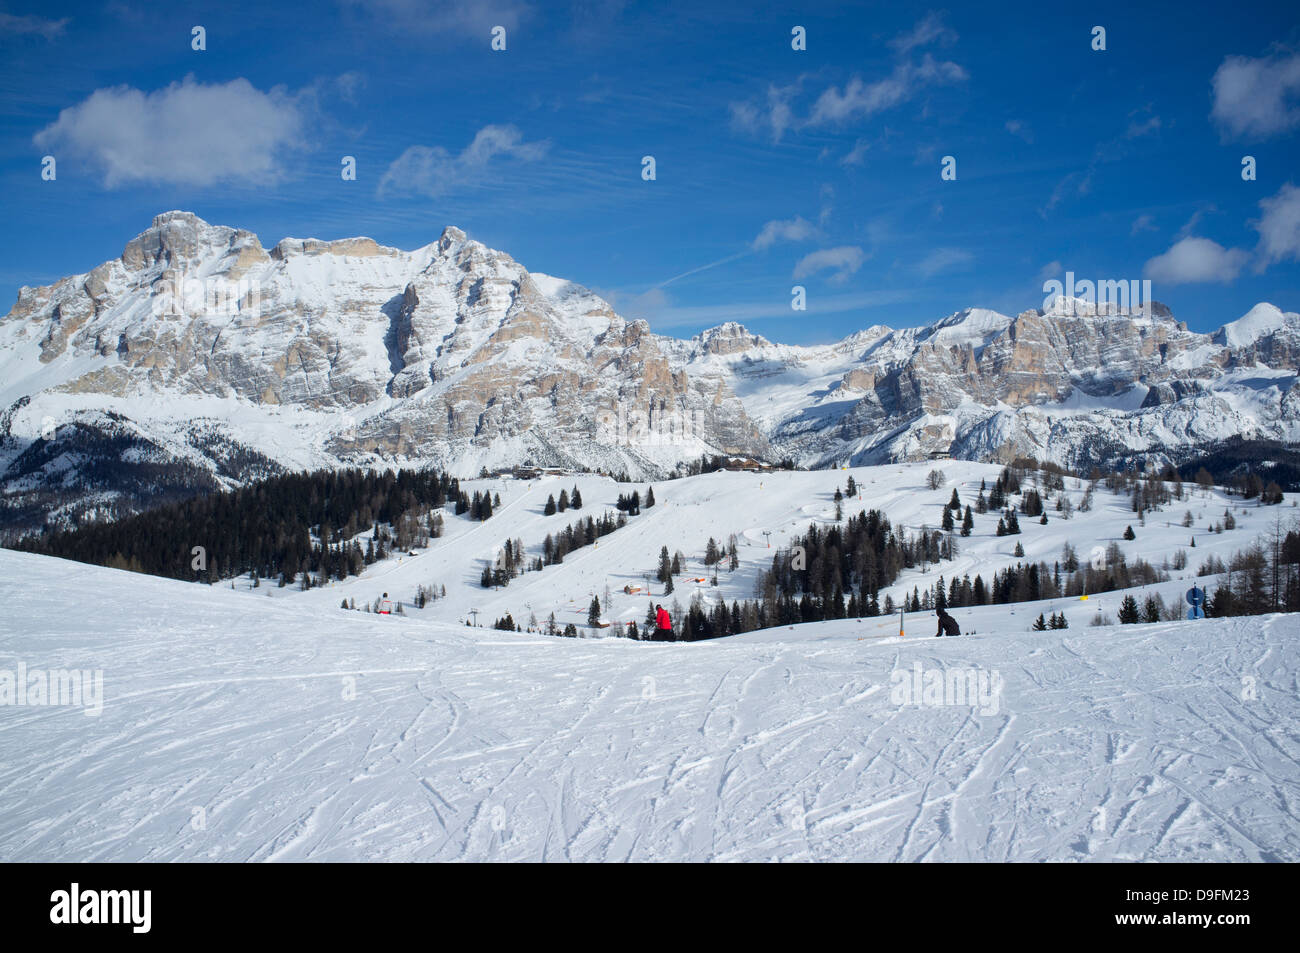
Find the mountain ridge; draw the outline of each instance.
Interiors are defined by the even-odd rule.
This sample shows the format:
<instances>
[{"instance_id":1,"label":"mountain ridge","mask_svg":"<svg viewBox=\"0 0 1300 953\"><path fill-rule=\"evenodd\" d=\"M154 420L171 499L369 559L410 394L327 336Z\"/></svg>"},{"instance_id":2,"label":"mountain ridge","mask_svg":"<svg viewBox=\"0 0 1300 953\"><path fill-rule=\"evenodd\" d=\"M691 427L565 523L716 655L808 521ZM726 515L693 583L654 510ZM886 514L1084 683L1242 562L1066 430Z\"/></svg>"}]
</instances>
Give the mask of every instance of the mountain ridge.
<instances>
[{"instance_id":1,"label":"mountain ridge","mask_svg":"<svg viewBox=\"0 0 1300 953\"><path fill-rule=\"evenodd\" d=\"M137 454L155 464L184 460L223 481L239 481L197 448L193 428L218 431L233 446L286 467L433 464L464 474L526 463L663 477L704 453L793 460L808 467L885 462L945 454L991 461L1029 455L1069 465L1183 459L1234 434L1281 442L1300 439L1296 371L1300 364L1300 316L1263 301L1210 334L1195 333L1158 302L1122 310L1065 298L1015 315L968 307L920 327L873 325L826 345L777 344L733 321L683 339L657 334L646 320L624 318L609 302L577 282L536 272L449 224L434 241L407 252L361 236L337 239L283 238L268 251L253 231L208 223L190 211L162 212L112 260L45 286L24 286L0 326L0 478L11 501L58 485L83 502L111 498L116 488L94 482L95 458L54 454L62 427L101 428L104 413L141 442ZM33 446L50 462L32 469Z\"/></svg>"}]
</instances>

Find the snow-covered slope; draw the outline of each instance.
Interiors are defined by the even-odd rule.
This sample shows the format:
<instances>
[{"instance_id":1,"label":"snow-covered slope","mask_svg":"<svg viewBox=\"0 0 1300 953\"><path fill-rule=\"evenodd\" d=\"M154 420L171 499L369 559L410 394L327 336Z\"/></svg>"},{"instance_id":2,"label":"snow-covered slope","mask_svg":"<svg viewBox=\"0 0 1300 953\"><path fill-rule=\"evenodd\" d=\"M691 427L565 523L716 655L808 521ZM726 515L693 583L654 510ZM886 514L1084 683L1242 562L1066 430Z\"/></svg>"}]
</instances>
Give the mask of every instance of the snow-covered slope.
<instances>
[{"instance_id":1,"label":"snow-covered slope","mask_svg":"<svg viewBox=\"0 0 1300 953\"><path fill-rule=\"evenodd\" d=\"M954 488L963 504L974 504L982 480L991 488L1002 468L965 461L940 463L948 483L933 491L925 485L930 463L804 472L721 472L653 484L658 503L617 531L567 555L562 563L520 576L501 589L483 589L481 571L493 563L507 539L522 542L525 561L541 555L545 539L581 517L613 512L618 495L646 489L591 475L467 481L466 488L500 495L502 506L488 522L477 522L445 512L445 534L429 548L374 564L359 576L304 592L265 585L253 589L247 576L235 581L236 594L263 603L275 599L335 612L345 597L364 607L386 592L411 612L448 621L490 624L509 613L519 624L544 623L553 612L560 627L573 622L585 635L589 603L595 595L612 625L643 624L651 599L674 609L674 619L698 596L706 609L720 600L730 603L754 599L756 582L775 556L813 523L824 529L835 521L834 493L852 476L861 488L860 497L843 502L843 516L879 508L902 533L914 534L923 526L937 529ZM929 589L937 579L982 575L987 585L995 572L1025 560L1057 563L1068 541L1083 562L1101 558L1113 542L1128 561L1141 557L1157 567L1175 563L1179 549L1188 557L1184 570L1170 570L1170 581L1150 588L1175 606L1211 556L1226 562L1272 528L1274 518L1293 519L1295 494L1278 507L1261 507L1215 490L1188 489L1185 499L1138 521L1126 494L1115 495L1101 488L1094 492L1091 509L1064 520L1049 501L1047 526L1023 516L1019 536L996 536L998 512L976 515L970 537L955 536L956 559L907 570L879 595L899 603L916 588ZM1085 628L1099 612L1114 622L1123 593L1101 593L1083 601L1061 599L1050 606L1009 608L1018 628L1026 630L1040 611L1064 613L1073 628ZM719 571L717 587L703 561L709 537L724 545L735 535L739 568ZM683 574L667 598L655 578L660 549L684 554ZM545 517L546 500L577 485L585 508ZM419 611L412 606L418 586L446 587L447 597ZM1069 478L1064 493L1075 507L1081 506L1088 482ZM1228 509L1237 528L1214 533ZM976 624L960 609L953 611L965 629ZM1122 538L1131 524L1137 539ZM1181 525L1190 511L1192 527ZM1019 543L1026 557L1014 555ZM643 588L628 595L624 587Z\"/></svg>"},{"instance_id":2,"label":"snow-covered slope","mask_svg":"<svg viewBox=\"0 0 1300 953\"><path fill-rule=\"evenodd\" d=\"M920 328L869 327L833 344L810 348L776 344L731 323L682 341L653 333L644 321L626 321L602 298L572 281L539 274L449 226L430 244L406 252L365 239L283 239L268 252L250 231L208 224L190 212L161 214L113 260L43 288L24 287L0 327L0 477L6 491L0 526L34 526L63 508L164 498L179 484L243 483L274 467L435 464L465 475L526 462L661 477L705 452L794 460L808 467L924 459L937 450L979 461L1029 455L1081 467L1145 457L1176 461L1231 437L1300 441L1296 382L1300 359L1300 315L1262 303L1212 336L1190 332L1158 303L1119 312L1068 299L1014 317L972 307ZM174 465L199 473L177 480Z\"/></svg>"},{"instance_id":3,"label":"snow-covered slope","mask_svg":"<svg viewBox=\"0 0 1300 953\"><path fill-rule=\"evenodd\" d=\"M1282 616L1029 634L1007 625L1003 609L980 610L980 635L951 639L877 637L850 620L692 645L554 639L465 628L421 617L389 618L266 599L0 550L0 670L102 669L102 713L32 705L0 708L0 860L905 860L1159 860L1294 861L1300 858L1300 822L1295 815L1300 750L1294 682L1300 619ZM932 684L941 671L954 687L908 699L902 686ZM958 679L977 688L970 698L956 693Z\"/></svg>"}]
</instances>

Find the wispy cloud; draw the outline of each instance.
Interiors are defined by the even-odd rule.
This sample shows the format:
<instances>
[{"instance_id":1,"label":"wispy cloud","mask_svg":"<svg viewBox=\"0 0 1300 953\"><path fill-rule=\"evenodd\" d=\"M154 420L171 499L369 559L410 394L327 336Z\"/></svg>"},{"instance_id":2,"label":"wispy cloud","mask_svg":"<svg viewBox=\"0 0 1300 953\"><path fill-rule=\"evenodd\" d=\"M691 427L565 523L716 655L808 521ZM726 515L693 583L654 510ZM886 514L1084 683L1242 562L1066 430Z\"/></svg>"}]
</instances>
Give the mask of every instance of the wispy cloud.
<instances>
[{"instance_id":1,"label":"wispy cloud","mask_svg":"<svg viewBox=\"0 0 1300 953\"><path fill-rule=\"evenodd\" d=\"M892 39L889 45L900 55L905 55L915 48L932 44L949 45L958 39L958 35L946 25L942 14L932 11L916 24L913 29Z\"/></svg>"},{"instance_id":2,"label":"wispy cloud","mask_svg":"<svg viewBox=\"0 0 1300 953\"><path fill-rule=\"evenodd\" d=\"M660 289L677 281L734 261L749 255L749 250L730 255L671 277L659 283L654 287Z\"/></svg>"},{"instance_id":3,"label":"wispy cloud","mask_svg":"<svg viewBox=\"0 0 1300 953\"><path fill-rule=\"evenodd\" d=\"M798 91L798 85L783 86L769 85L765 100L736 102L730 103L731 126L734 130L755 135L770 135L773 142L779 142L787 130L796 124L791 102Z\"/></svg>"},{"instance_id":4,"label":"wispy cloud","mask_svg":"<svg viewBox=\"0 0 1300 953\"><path fill-rule=\"evenodd\" d=\"M1153 115L1141 116L1150 112L1150 107L1131 111L1124 133L1095 145L1085 168L1068 173L1058 181L1046 203L1038 209L1040 217L1045 219L1071 194L1082 196L1091 193L1094 177L1103 164L1116 162L1131 154L1136 148L1135 141L1157 132L1163 125L1160 117Z\"/></svg>"},{"instance_id":5,"label":"wispy cloud","mask_svg":"<svg viewBox=\"0 0 1300 953\"><path fill-rule=\"evenodd\" d=\"M760 251L770 248L779 241L800 242L816 238L819 233L818 228L800 216L787 220L772 220L767 222L751 244L752 249Z\"/></svg>"},{"instance_id":6,"label":"wispy cloud","mask_svg":"<svg viewBox=\"0 0 1300 953\"><path fill-rule=\"evenodd\" d=\"M1034 137L1026 122L1021 120L1013 119L1005 122L1005 129L1011 134L1031 145L1034 141Z\"/></svg>"},{"instance_id":7,"label":"wispy cloud","mask_svg":"<svg viewBox=\"0 0 1300 953\"><path fill-rule=\"evenodd\" d=\"M514 160L520 162L532 162L544 157L550 145L545 141L526 142L518 127L507 125L485 125L464 150L455 156L441 146L411 145L391 164L381 177L378 187L380 196L390 192L419 194L436 197L456 188L473 186L480 183L487 174L489 165L498 160Z\"/></svg>"},{"instance_id":8,"label":"wispy cloud","mask_svg":"<svg viewBox=\"0 0 1300 953\"><path fill-rule=\"evenodd\" d=\"M855 166L863 164L866 154L870 147L868 142L862 138L858 138L850 151L839 160L841 165L850 166Z\"/></svg>"},{"instance_id":9,"label":"wispy cloud","mask_svg":"<svg viewBox=\"0 0 1300 953\"><path fill-rule=\"evenodd\" d=\"M1130 235L1133 236L1145 231L1158 231L1152 216L1144 213L1138 216L1131 225L1130 231Z\"/></svg>"},{"instance_id":10,"label":"wispy cloud","mask_svg":"<svg viewBox=\"0 0 1300 953\"><path fill-rule=\"evenodd\" d=\"M794 279L806 278L823 271L830 270L834 271L829 280L836 283L842 282L858 271L868 256L860 246L839 246L813 252L800 259L793 270Z\"/></svg>"},{"instance_id":11,"label":"wispy cloud","mask_svg":"<svg viewBox=\"0 0 1300 953\"><path fill-rule=\"evenodd\" d=\"M737 131L754 135L769 135L775 143L780 141L787 131L808 126L841 125L864 119L913 99L928 87L960 83L969 78L966 69L955 62L937 59L928 51L916 61L912 56L913 51L923 46L954 43L958 35L945 25L941 16L932 13L890 42L894 63L888 75L871 81L855 75L842 87L833 85L823 90L813 102L804 120L796 113L794 102L802 90L806 77L788 86L769 84L765 95L729 104L731 127ZM860 140L846 164L854 164L861 159Z\"/></svg>"},{"instance_id":12,"label":"wispy cloud","mask_svg":"<svg viewBox=\"0 0 1300 953\"><path fill-rule=\"evenodd\" d=\"M1206 214L1217 211L1216 207L1212 203L1196 210L1178 231L1176 238L1182 238L1191 236L1197 229Z\"/></svg>"},{"instance_id":13,"label":"wispy cloud","mask_svg":"<svg viewBox=\"0 0 1300 953\"><path fill-rule=\"evenodd\" d=\"M974 259L973 254L966 250L955 248L938 248L924 257L917 267L918 272L924 277L928 278L940 273L947 271L957 270L970 264Z\"/></svg>"},{"instance_id":14,"label":"wispy cloud","mask_svg":"<svg viewBox=\"0 0 1300 953\"><path fill-rule=\"evenodd\" d=\"M838 124L866 118L907 101L929 86L962 82L968 78L966 70L955 62L935 60L932 55L926 54L919 63L904 62L896 64L889 76L869 83L856 76L841 89L832 85L821 94L814 105L809 121L811 125Z\"/></svg>"},{"instance_id":15,"label":"wispy cloud","mask_svg":"<svg viewBox=\"0 0 1300 953\"><path fill-rule=\"evenodd\" d=\"M1060 275L1063 270L1063 264L1058 260L1053 260L1042 267L1037 274L1036 281L1040 283L1045 282Z\"/></svg>"},{"instance_id":16,"label":"wispy cloud","mask_svg":"<svg viewBox=\"0 0 1300 953\"><path fill-rule=\"evenodd\" d=\"M96 90L86 100L61 112L57 121L38 132L33 141L40 148L84 157L102 169L105 184L110 187L135 181L204 186L233 181L270 182L282 178L281 155L301 142L305 122L301 104L281 86L263 93L242 77L223 84L202 84L192 77L150 93L126 85Z\"/></svg>"},{"instance_id":17,"label":"wispy cloud","mask_svg":"<svg viewBox=\"0 0 1300 953\"><path fill-rule=\"evenodd\" d=\"M56 20L48 19L34 15L15 15L0 11L0 35L39 35L50 41L63 33L71 19L66 17Z\"/></svg>"},{"instance_id":18,"label":"wispy cloud","mask_svg":"<svg viewBox=\"0 0 1300 953\"><path fill-rule=\"evenodd\" d=\"M522 0L342 0L343 6L353 8L364 15L368 21L387 25L395 32L410 34L454 33L481 37L486 45L491 27L499 25L512 29L533 13L532 5Z\"/></svg>"}]
</instances>

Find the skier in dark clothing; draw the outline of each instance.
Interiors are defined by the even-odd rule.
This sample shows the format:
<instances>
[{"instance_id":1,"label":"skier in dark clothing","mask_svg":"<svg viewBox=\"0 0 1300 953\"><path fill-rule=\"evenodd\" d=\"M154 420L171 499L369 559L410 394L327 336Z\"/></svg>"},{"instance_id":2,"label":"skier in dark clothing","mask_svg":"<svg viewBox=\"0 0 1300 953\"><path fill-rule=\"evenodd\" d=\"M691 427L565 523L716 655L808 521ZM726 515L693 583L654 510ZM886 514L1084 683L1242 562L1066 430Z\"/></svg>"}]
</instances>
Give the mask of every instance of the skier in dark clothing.
<instances>
[{"instance_id":1,"label":"skier in dark clothing","mask_svg":"<svg viewBox=\"0 0 1300 953\"><path fill-rule=\"evenodd\" d=\"M955 636L960 635L960 628L956 620L943 609L937 609L938 623L938 630L936 633L936 638L944 635L951 636Z\"/></svg>"},{"instance_id":2,"label":"skier in dark clothing","mask_svg":"<svg viewBox=\"0 0 1300 953\"><path fill-rule=\"evenodd\" d=\"M656 630L655 640L660 641L672 641L673 635L669 613L661 605L656 604Z\"/></svg>"}]
</instances>

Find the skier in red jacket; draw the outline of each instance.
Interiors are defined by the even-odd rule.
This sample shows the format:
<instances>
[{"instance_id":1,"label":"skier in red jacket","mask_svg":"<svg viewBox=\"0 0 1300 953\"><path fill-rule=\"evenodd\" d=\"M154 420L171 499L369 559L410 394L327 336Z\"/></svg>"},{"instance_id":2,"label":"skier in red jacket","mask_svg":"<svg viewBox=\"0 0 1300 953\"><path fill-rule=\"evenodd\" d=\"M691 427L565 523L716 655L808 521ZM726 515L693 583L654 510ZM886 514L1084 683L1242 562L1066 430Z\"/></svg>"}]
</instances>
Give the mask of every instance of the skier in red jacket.
<instances>
[{"instance_id":1,"label":"skier in red jacket","mask_svg":"<svg viewBox=\"0 0 1300 953\"><path fill-rule=\"evenodd\" d=\"M656 641L671 641L673 637L671 622L669 614L662 605L656 604L656 625L657 629L656 636Z\"/></svg>"}]
</instances>

